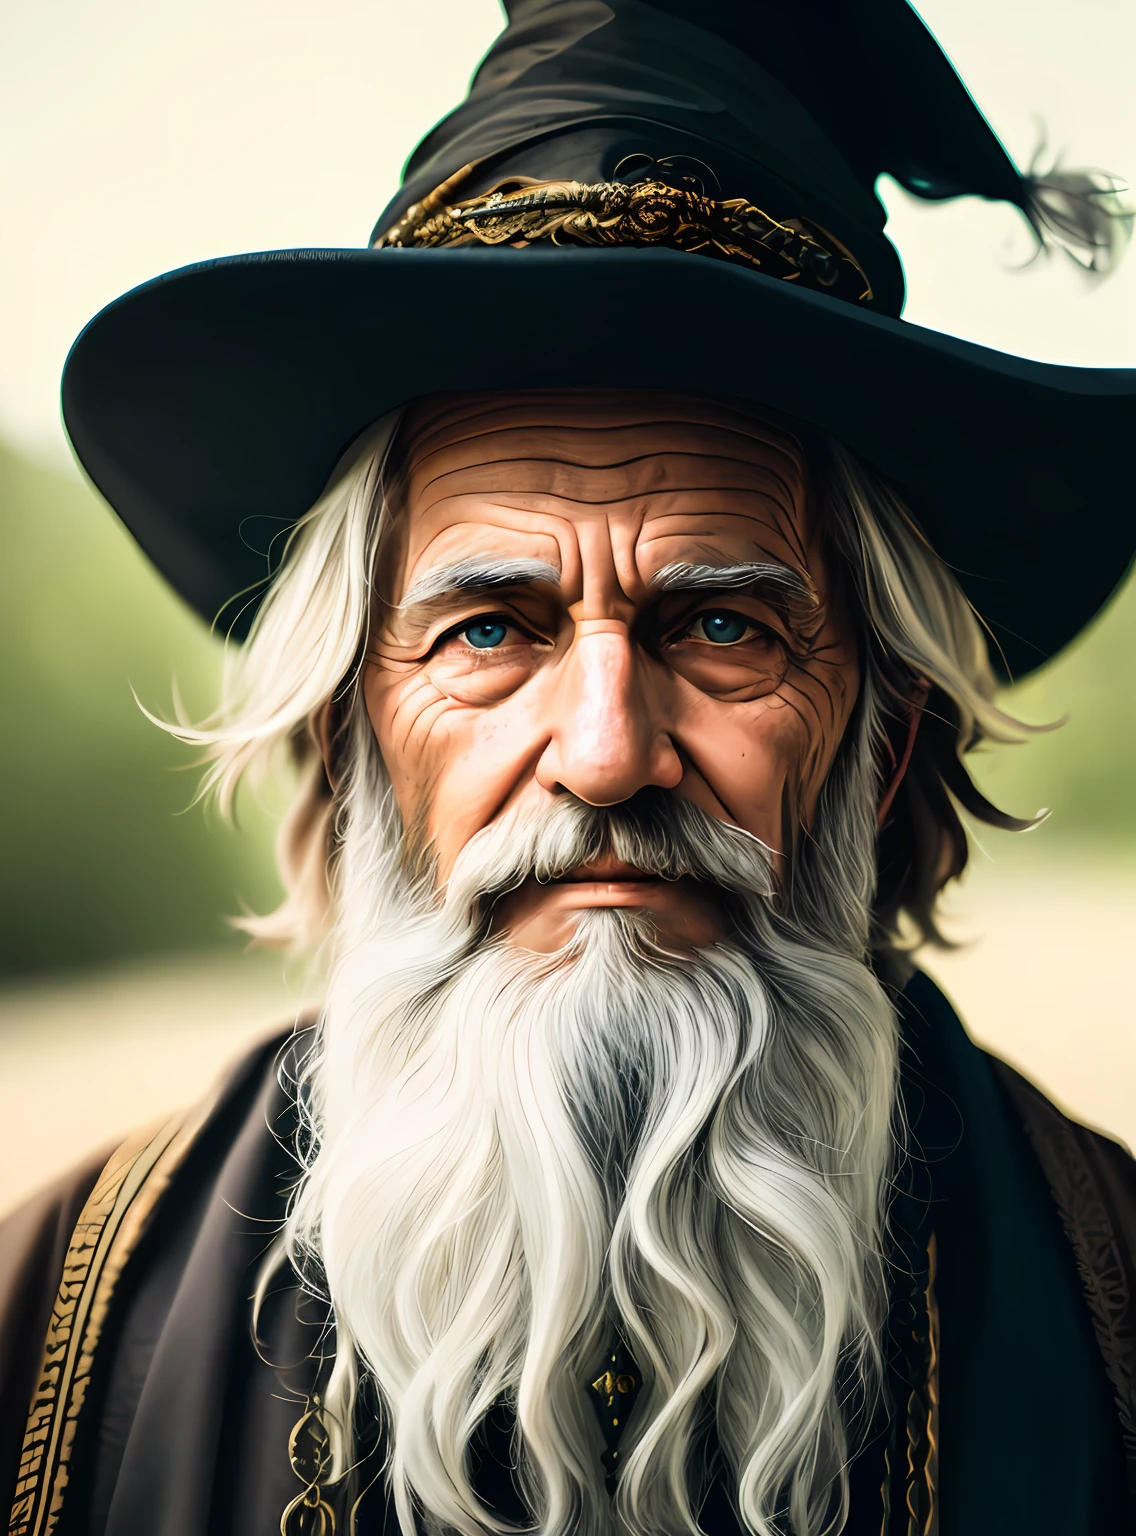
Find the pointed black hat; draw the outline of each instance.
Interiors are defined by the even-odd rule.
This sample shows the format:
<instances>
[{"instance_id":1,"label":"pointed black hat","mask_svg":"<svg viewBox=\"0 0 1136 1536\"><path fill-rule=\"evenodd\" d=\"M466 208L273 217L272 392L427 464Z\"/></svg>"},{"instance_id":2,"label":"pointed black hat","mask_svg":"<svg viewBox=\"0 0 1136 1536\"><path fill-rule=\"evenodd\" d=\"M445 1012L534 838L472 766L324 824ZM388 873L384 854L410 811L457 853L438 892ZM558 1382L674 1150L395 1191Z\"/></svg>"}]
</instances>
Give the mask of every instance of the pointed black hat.
<instances>
[{"instance_id":1,"label":"pointed black hat","mask_svg":"<svg viewBox=\"0 0 1136 1536\"><path fill-rule=\"evenodd\" d=\"M842 440L896 486L988 624L1002 668L1020 676L1064 646L1109 598L1136 550L1123 449L1136 422L1136 371L1065 368L1009 356L901 322L904 278L873 186L884 171L924 198L972 193L1016 203L1041 235L1050 230L1098 266L1116 243L1101 187L1079 172L1047 183L1020 176L923 23L903 0L507 0L508 25L477 71L468 98L419 145L368 249L277 251L202 263L154 280L107 307L78 337L63 375L64 420L81 463L157 565L199 611L244 633L286 531L317 497L343 451L372 421L406 400L441 391L595 387L655 389L721 396L796 417Z\"/></svg>"}]
</instances>

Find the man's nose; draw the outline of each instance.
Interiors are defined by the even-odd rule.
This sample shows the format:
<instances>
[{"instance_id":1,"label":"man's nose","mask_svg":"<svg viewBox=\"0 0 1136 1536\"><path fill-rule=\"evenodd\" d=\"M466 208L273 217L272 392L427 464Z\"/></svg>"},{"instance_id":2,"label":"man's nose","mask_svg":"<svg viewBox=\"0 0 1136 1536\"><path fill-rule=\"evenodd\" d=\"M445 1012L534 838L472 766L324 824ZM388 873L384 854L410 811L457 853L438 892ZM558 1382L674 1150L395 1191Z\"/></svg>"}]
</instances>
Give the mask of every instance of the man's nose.
<instances>
[{"instance_id":1,"label":"man's nose","mask_svg":"<svg viewBox=\"0 0 1136 1536\"><path fill-rule=\"evenodd\" d=\"M655 689L650 686L626 626L615 621L595 620L580 623L570 652L561 665L559 683L552 706L549 742L537 765L537 781L551 791L566 790L591 805L609 805L622 802L646 786L674 788L682 778L682 763L661 715Z\"/></svg>"}]
</instances>

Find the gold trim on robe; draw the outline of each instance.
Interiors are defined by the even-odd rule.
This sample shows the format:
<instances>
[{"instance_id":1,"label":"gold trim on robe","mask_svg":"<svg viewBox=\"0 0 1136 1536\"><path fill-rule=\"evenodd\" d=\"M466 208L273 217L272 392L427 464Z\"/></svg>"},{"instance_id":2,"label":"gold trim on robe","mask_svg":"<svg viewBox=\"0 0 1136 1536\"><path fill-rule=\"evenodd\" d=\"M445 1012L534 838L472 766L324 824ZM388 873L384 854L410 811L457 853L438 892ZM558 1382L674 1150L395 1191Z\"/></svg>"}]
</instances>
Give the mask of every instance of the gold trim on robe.
<instances>
[{"instance_id":1,"label":"gold trim on robe","mask_svg":"<svg viewBox=\"0 0 1136 1536\"><path fill-rule=\"evenodd\" d=\"M40 1375L32 1399L22 1445L8 1536L51 1536L57 1527L69 1481L70 1461L79 1419L86 1400L96 1350L118 1282L161 1199L212 1108L212 1102L133 1132L110 1156L84 1206L72 1234L46 1337Z\"/></svg>"}]
</instances>

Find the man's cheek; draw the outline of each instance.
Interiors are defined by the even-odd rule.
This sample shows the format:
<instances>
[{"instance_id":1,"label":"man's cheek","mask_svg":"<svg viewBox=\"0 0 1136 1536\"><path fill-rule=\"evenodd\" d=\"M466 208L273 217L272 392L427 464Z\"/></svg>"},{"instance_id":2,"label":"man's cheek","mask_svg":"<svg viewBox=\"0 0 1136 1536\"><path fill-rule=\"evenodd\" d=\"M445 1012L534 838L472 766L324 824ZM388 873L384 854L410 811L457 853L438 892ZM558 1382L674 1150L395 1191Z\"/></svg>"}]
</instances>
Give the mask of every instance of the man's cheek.
<instances>
[{"instance_id":1,"label":"man's cheek","mask_svg":"<svg viewBox=\"0 0 1136 1536\"><path fill-rule=\"evenodd\" d=\"M809 734L806 722L792 704L777 691L758 699L740 702L704 701L684 714L681 729L709 771L715 769L753 784L756 789L765 775L800 761L802 744Z\"/></svg>"},{"instance_id":2,"label":"man's cheek","mask_svg":"<svg viewBox=\"0 0 1136 1536\"><path fill-rule=\"evenodd\" d=\"M810 826L819 797L848 727L858 693L858 672L849 664L842 668L826 667L813 674L798 671L787 683L784 691L788 702L810 728L801 733L797 774L797 795L804 824Z\"/></svg>"},{"instance_id":3,"label":"man's cheek","mask_svg":"<svg viewBox=\"0 0 1136 1536\"><path fill-rule=\"evenodd\" d=\"M425 820L429 836L438 854L439 873L443 879L466 843L534 783L532 770L540 745L531 711L508 703L493 709L474 710L447 701L448 707L436 717L421 749L421 759L428 760L432 771L419 779L432 785Z\"/></svg>"},{"instance_id":4,"label":"man's cheek","mask_svg":"<svg viewBox=\"0 0 1136 1536\"><path fill-rule=\"evenodd\" d=\"M427 676L421 674L385 695L379 710L376 731L380 747L393 778L397 774L402 781L413 783L419 771L429 772L430 760L445 752L449 744L451 723L446 719L458 707L434 686Z\"/></svg>"},{"instance_id":5,"label":"man's cheek","mask_svg":"<svg viewBox=\"0 0 1136 1536\"><path fill-rule=\"evenodd\" d=\"M808 756L809 732L800 713L781 697L775 695L751 706L728 706L687 718L684 744L694 765L729 815L750 832L776 848L780 845L784 804L798 794L803 764Z\"/></svg>"},{"instance_id":6,"label":"man's cheek","mask_svg":"<svg viewBox=\"0 0 1136 1536\"><path fill-rule=\"evenodd\" d=\"M365 678L364 691L367 713L404 826L423 829L428 808L435 800L438 780L445 770L451 732L448 718L456 707L433 687L423 673L395 675L375 669Z\"/></svg>"},{"instance_id":7,"label":"man's cheek","mask_svg":"<svg viewBox=\"0 0 1136 1536\"><path fill-rule=\"evenodd\" d=\"M484 665L439 660L428 668L427 675L430 683L439 693L456 705L474 708L490 706L508 698L526 682L532 671L531 661L527 653L521 660L503 661L488 658ZM526 653L532 649L526 646Z\"/></svg>"}]
</instances>

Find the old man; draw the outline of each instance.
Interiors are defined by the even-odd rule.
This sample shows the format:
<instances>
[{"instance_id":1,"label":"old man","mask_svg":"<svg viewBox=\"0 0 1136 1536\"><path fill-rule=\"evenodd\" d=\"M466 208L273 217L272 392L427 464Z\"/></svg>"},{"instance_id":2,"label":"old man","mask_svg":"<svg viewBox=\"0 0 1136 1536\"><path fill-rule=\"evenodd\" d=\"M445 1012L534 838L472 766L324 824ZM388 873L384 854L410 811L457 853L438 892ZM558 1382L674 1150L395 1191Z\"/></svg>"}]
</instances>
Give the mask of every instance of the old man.
<instances>
[{"instance_id":1,"label":"old man","mask_svg":"<svg viewBox=\"0 0 1136 1536\"><path fill-rule=\"evenodd\" d=\"M242 779L290 758L296 797L279 839L284 905L247 925L260 939L327 954L326 1005L233 1070L211 1101L78 1170L7 1223L3 1255L3 1440L16 1536L331 1532L861 1536L1087 1536L1136 1528L1133 1174L1125 1151L1075 1124L975 1045L909 954L935 931L935 900L967 860L961 816L1017 827L973 786L965 754L1024 732L996 703L996 684L1055 653L1103 605L1133 553L1114 443L1133 419L1132 377L1027 364L902 324L902 276L871 187L884 169L927 197L970 191L1017 202L1038 232L1107 265L1120 227L1094 177L1020 178L923 26L901 0L751 9L642 0L525 0L478 73L468 100L421 145L369 251L274 253L195 267L126 296L79 338L64 380L67 427L94 480L183 595L242 637L216 715L176 733L207 749L211 785L227 804Z\"/></svg>"}]
</instances>

